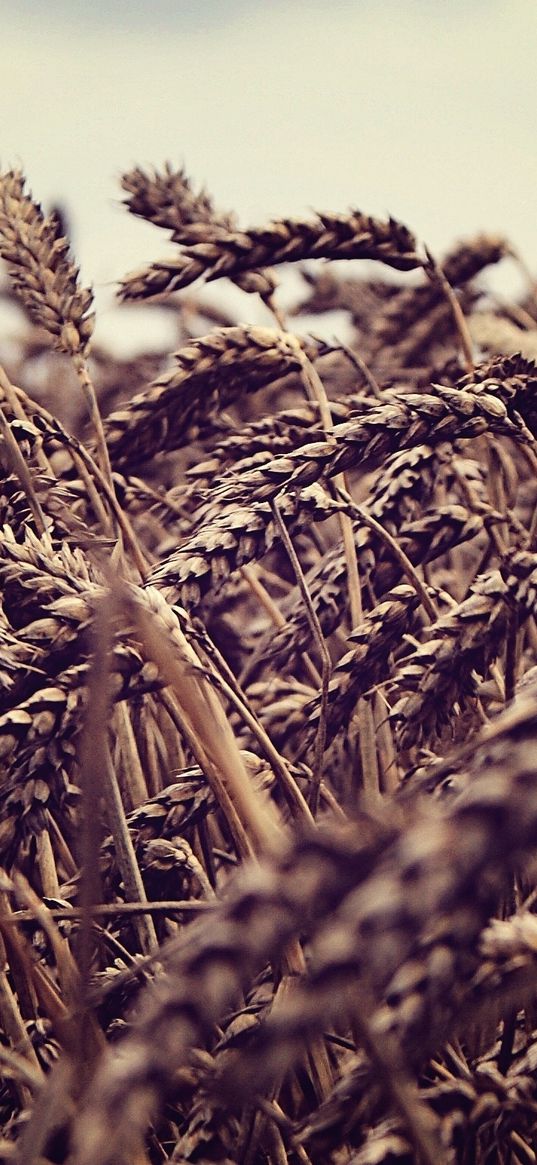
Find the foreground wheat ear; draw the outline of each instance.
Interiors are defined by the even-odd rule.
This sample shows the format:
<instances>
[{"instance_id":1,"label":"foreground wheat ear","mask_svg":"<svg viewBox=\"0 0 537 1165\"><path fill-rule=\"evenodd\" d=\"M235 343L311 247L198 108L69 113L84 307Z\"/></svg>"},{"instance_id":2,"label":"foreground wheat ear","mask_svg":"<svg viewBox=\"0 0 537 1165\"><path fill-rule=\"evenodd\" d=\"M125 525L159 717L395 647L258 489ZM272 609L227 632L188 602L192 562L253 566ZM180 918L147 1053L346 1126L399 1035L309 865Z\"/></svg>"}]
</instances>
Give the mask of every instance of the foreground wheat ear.
<instances>
[{"instance_id":1,"label":"foreground wheat ear","mask_svg":"<svg viewBox=\"0 0 537 1165\"><path fill-rule=\"evenodd\" d=\"M530 1165L537 1142L535 979L537 804L537 366L537 296L530 281L520 300L500 303L485 282L489 265L517 261L507 239L483 235L457 244L440 263L403 223L353 210L244 226L179 168L133 169L121 180L128 211L169 233L175 252L123 281L119 298L144 300L144 312L165 311L176 327L176 348L120 359L93 336L92 294L84 287L56 214L44 215L17 169L0 174L0 298L23 305L16 340L0 326L0 955L0 1160L25 1165L442 1165ZM306 290L286 319L279 302L277 276L288 262L300 262ZM228 277L244 291L242 320L211 298L211 284ZM333 340L332 310L347 313L349 342ZM266 324L250 323L250 305L262 298ZM74 386L73 367L90 407L92 431ZM319 317L315 336L304 334L306 312Z\"/></svg>"}]
</instances>

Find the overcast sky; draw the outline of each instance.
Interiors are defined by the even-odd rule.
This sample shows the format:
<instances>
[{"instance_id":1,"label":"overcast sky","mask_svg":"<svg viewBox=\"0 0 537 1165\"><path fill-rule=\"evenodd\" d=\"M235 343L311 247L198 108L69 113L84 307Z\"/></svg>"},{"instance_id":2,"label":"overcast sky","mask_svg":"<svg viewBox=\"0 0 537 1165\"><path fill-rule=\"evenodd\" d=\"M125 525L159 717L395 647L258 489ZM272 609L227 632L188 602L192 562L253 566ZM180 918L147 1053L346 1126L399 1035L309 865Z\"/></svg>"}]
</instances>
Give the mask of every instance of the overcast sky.
<instances>
[{"instance_id":1,"label":"overcast sky","mask_svg":"<svg viewBox=\"0 0 537 1165\"><path fill-rule=\"evenodd\" d=\"M529 0L215 0L0 0L2 63L0 75L0 163L23 165L34 194L45 203L60 199L68 205L84 277L100 291L131 268L164 251L159 232L130 218L119 206L120 171L137 164L183 163L196 181L206 183L219 206L237 210L245 224L313 208L343 210L349 207L400 217L439 252L457 239L479 230L507 232L537 270L536 190L537 44L537 1Z\"/></svg>"}]
</instances>

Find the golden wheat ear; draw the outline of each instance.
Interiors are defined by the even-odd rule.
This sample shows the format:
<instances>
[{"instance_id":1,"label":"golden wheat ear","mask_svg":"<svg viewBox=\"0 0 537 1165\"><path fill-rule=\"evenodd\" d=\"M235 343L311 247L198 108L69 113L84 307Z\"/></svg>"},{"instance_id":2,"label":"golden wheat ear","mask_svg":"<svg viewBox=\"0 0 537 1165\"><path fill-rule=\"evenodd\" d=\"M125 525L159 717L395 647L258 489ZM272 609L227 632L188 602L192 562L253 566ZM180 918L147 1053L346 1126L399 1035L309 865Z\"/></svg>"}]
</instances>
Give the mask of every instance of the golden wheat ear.
<instances>
[{"instance_id":1,"label":"golden wheat ear","mask_svg":"<svg viewBox=\"0 0 537 1165\"><path fill-rule=\"evenodd\" d=\"M0 175L0 254L6 263L15 291L33 319L47 331L55 348L69 355L86 355L94 328L93 295L90 289L79 287L79 270L71 259L69 241L61 235L61 224L56 214L45 216L40 205L25 190L26 180L20 170L10 170Z\"/></svg>"},{"instance_id":2,"label":"golden wheat ear","mask_svg":"<svg viewBox=\"0 0 537 1165\"><path fill-rule=\"evenodd\" d=\"M416 270L423 266L416 238L406 226L392 218L379 220L354 209L347 214L318 214L311 219L285 218L245 231L223 230L198 242L190 242L178 256L151 265L126 277L121 286L122 299L143 299L187 287L199 279L212 280L225 276L232 279L262 267L313 258L377 260L400 271Z\"/></svg>"},{"instance_id":3,"label":"golden wheat ear","mask_svg":"<svg viewBox=\"0 0 537 1165\"><path fill-rule=\"evenodd\" d=\"M40 206L25 189L26 179L20 170L9 170L0 176L0 255L6 263L15 292L35 322L41 325L50 337L54 347L71 358L85 399L97 439L98 460L111 489L112 485L111 470L101 418L94 387L88 371L87 358L94 327L93 292L79 285L79 271L71 257L69 241L61 235L62 223L56 212L46 217Z\"/></svg>"},{"instance_id":4,"label":"golden wheat ear","mask_svg":"<svg viewBox=\"0 0 537 1165\"><path fill-rule=\"evenodd\" d=\"M139 166L123 175L121 183L128 196L124 201L131 213L171 232L171 240L184 246L209 243L237 230L236 216L231 212L223 213L215 208L212 198L205 189L195 190L184 169L176 170L167 162L164 169L145 171ZM232 277L237 286L247 292L257 292L272 310L272 296L276 288L276 278L270 270L248 270Z\"/></svg>"}]
</instances>

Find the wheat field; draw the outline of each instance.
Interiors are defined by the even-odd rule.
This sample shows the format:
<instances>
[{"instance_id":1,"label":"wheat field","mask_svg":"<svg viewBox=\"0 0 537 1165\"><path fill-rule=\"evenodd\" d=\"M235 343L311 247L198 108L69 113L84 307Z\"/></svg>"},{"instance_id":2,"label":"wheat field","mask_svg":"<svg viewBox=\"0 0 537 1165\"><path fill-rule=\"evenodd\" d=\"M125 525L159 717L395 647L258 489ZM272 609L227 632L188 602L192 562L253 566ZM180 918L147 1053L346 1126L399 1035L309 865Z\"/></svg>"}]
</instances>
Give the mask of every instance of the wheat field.
<instances>
[{"instance_id":1,"label":"wheat field","mask_svg":"<svg viewBox=\"0 0 537 1165\"><path fill-rule=\"evenodd\" d=\"M120 358L94 339L93 292L82 284L59 211L44 213L19 169L0 173L0 297L19 315L16 335L0 334L1 579L0 838L0 1160L28 1165L493 1165L537 1162L537 286L507 238L475 236L436 258L405 224L355 210L281 219L248 229L169 163L160 170L133 169L121 179L126 211L152 223L174 244L174 251L120 280L122 311L166 312L177 336L175 349ZM501 262L517 266L525 288L518 302L503 300L487 286L486 270ZM243 319L214 306L204 284L228 279L242 291ZM279 289L291 262L302 275L302 299L284 313ZM344 314L351 340L328 339L333 311Z\"/></svg>"}]
</instances>

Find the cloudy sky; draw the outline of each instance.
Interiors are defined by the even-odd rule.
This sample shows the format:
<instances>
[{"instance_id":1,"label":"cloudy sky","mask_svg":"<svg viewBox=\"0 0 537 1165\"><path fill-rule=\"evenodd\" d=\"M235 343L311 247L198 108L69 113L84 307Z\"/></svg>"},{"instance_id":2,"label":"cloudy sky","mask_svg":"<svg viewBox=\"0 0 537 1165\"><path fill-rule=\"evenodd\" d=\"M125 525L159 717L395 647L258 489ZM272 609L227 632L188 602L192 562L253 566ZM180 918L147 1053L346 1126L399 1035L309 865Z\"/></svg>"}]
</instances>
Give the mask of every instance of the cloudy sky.
<instances>
[{"instance_id":1,"label":"cloudy sky","mask_svg":"<svg viewBox=\"0 0 537 1165\"><path fill-rule=\"evenodd\" d=\"M22 164L34 194L46 204L59 199L67 204L84 277L93 283L103 302L114 279L164 250L157 231L128 217L120 207L119 174L134 164L183 163L195 180L207 185L221 208L236 208L245 224L312 208L342 210L351 206L382 215L393 212L438 251L478 230L507 232L537 270L536 192L537 188L536 83L537 2L529 0L227 0L0 0L3 53L0 80L0 164Z\"/></svg>"}]
</instances>

